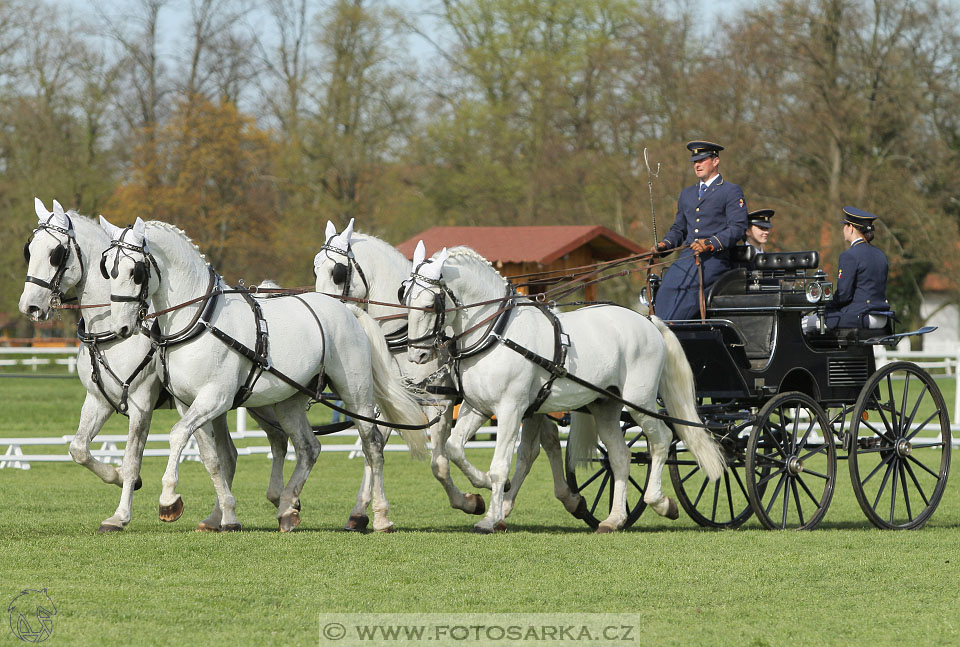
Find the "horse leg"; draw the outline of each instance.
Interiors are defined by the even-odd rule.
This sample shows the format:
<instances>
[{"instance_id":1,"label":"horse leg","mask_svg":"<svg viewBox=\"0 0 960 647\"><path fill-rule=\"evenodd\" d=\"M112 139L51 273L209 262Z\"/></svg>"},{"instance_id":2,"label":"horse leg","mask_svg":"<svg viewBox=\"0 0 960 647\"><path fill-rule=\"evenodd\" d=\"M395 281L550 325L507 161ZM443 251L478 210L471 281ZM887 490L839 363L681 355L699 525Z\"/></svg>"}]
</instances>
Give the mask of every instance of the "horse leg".
<instances>
[{"instance_id":1,"label":"horse leg","mask_svg":"<svg viewBox=\"0 0 960 647\"><path fill-rule=\"evenodd\" d=\"M81 415L78 429L70 445L69 451L74 461L92 471L106 483L123 486L122 476L116 466L96 460L90 452L90 445L95 437L100 431L106 421L114 411L112 407L100 394L88 391L81 409Z\"/></svg>"},{"instance_id":2,"label":"horse leg","mask_svg":"<svg viewBox=\"0 0 960 647\"><path fill-rule=\"evenodd\" d=\"M452 405L449 405L439 421L430 430L430 435L432 448L431 455L431 467L433 475L441 484L447 495L452 508L461 510L468 514L483 514L485 510L485 502L479 494L469 493L463 494L453 481L450 472L450 460L446 453L446 444L450 436L452 425Z\"/></svg>"},{"instance_id":3,"label":"horse leg","mask_svg":"<svg viewBox=\"0 0 960 647\"><path fill-rule=\"evenodd\" d=\"M516 466L509 491L504 495L503 510L504 519L511 513L514 506L517 494L533 463L539 454L540 446L539 440L542 426L546 424L543 420L547 415L539 414L523 421L521 426L520 443L517 452Z\"/></svg>"},{"instance_id":4,"label":"horse leg","mask_svg":"<svg viewBox=\"0 0 960 647\"><path fill-rule=\"evenodd\" d=\"M622 527L627 518L626 501L626 486L629 475L630 463L630 454L619 425L620 407L619 403L603 403L589 407L596 420L598 436L607 449L609 462L614 475L613 498L609 516L598 525L597 533L605 533L612 532Z\"/></svg>"},{"instance_id":5,"label":"horse leg","mask_svg":"<svg viewBox=\"0 0 960 647\"><path fill-rule=\"evenodd\" d=\"M446 455L457 465L475 487L491 488L491 479L489 475L481 471L470 463L466 458L464 448L466 441L490 418L464 405L460 410L460 414L450 437L445 444Z\"/></svg>"},{"instance_id":6,"label":"horse leg","mask_svg":"<svg viewBox=\"0 0 960 647\"><path fill-rule=\"evenodd\" d=\"M176 490L179 478L179 465L184 448L196 429L214 417L228 411L230 396L210 390L200 392L189 407L175 399L177 408L182 417L172 428L170 434L170 454L166 468L161 480L162 486L159 502L159 516L162 521L171 522L178 520L183 511L183 502ZM215 450L205 458L201 447L201 456L209 473L212 468L216 473L214 486L218 488L219 472L219 465L207 465L208 461L219 463ZM225 504L221 499L221 508ZM217 489L219 497L221 489Z\"/></svg>"},{"instance_id":7,"label":"horse leg","mask_svg":"<svg viewBox=\"0 0 960 647\"><path fill-rule=\"evenodd\" d=\"M238 453L231 437L225 414L214 419L212 424L213 430L213 440L223 475L227 484L231 489L236 467ZM210 531L219 531L222 523L222 512L218 497L215 501L214 507L209 516L198 524L196 530L201 532Z\"/></svg>"},{"instance_id":8,"label":"horse leg","mask_svg":"<svg viewBox=\"0 0 960 647\"><path fill-rule=\"evenodd\" d=\"M662 474L672 437L672 433L662 421L638 414L633 417L643 429L646 437L651 458L648 483L644 495L644 501L657 513L672 520L676 520L679 514L676 502L664 495L661 488ZM648 408L652 408L656 404L644 404Z\"/></svg>"},{"instance_id":9,"label":"horse leg","mask_svg":"<svg viewBox=\"0 0 960 647\"><path fill-rule=\"evenodd\" d=\"M489 472L491 487L490 505L485 517L474 526L474 531L484 534L506 530L503 511L504 496L517 437L520 425L519 412L523 409L516 403L510 403L515 406L501 404L497 411L498 427L495 449Z\"/></svg>"},{"instance_id":10,"label":"horse leg","mask_svg":"<svg viewBox=\"0 0 960 647\"><path fill-rule=\"evenodd\" d=\"M248 409L248 413L258 422L266 434L271 448L272 460L270 480L267 488L266 497L275 507L279 507L281 493L284 487L284 480L283 475L288 446L288 439L286 434L280 426L272 407L260 407L255 409Z\"/></svg>"},{"instance_id":11,"label":"horse leg","mask_svg":"<svg viewBox=\"0 0 960 647\"><path fill-rule=\"evenodd\" d=\"M367 511L373 497L373 470L367 458L366 452L364 452L363 473L355 504L344 527L344 530L361 532L367 529L369 522ZM382 429L377 428L381 438L380 447L385 446L392 430L386 427Z\"/></svg>"},{"instance_id":12,"label":"horse leg","mask_svg":"<svg viewBox=\"0 0 960 647\"><path fill-rule=\"evenodd\" d=\"M554 483L554 493L557 498L571 514L575 514L579 506L585 503L582 496L573 492L569 487L566 478L565 466L563 460L557 424L549 417L545 416L542 420L540 426L540 443L548 458Z\"/></svg>"},{"instance_id":13,"label":"horse leg","mask_svg":"<svg viewBox=\"0 0 960 647\"><path fill-rule=\"evenodd\" d=\"M308 398L300 393L274 405L281 426L294 445L296 453L295 466L287 484L281 493L277 515L280 532L288 532L293 530L300 524L300 506L299 497L306 480L320 453L320 443L314 435L306 415L306 405Z\"/></svg>"},{"instance_id":14,"label":"horse leg","mask_svg":"<svg viewBox=\"0 0 960 647\"><path fill-rule=\"evenodd\" d=\"M100 526L98 531L102 533L118 531L122 531L128 524L132 517L133 492L141 486L140 471L142 463L142 457L145 446L151 420L153 408L146 408L142 409L136 406L131 406L129 410L129 420L128 435L123 459L120 471L123 480L120 501L114 515L103 521ZM152 390L147 397L153 397Z\"/></svg>"}]
</instances>

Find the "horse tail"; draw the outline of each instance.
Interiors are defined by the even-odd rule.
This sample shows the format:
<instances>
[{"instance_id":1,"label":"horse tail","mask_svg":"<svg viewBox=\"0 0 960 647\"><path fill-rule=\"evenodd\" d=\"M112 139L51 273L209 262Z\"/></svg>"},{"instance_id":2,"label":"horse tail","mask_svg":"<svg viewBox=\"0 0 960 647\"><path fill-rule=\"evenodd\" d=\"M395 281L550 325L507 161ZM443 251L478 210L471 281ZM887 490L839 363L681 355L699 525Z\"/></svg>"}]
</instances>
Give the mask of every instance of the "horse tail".
<instances>
[{"instance_id":1,"label":"horse tail","mask_svg":"<svg viewBox=\"0 0 960 647\"><path fill-rule=\"evenodd\" d=\"M586 413L571 411L570 427L567 444L567 454L569 458L569 465L575 469L585 466L590 461L596 457L597 449L598 433L594 417Z\"/></svg>"},{"instance_id":2,"label":"horse tail","mask_svg":"<svg viewBox=\"0 0 960 647\"><path fill-rule=\"evenodd\" d=\"M375 400L386 421L404 424L421 425L428 421L419 403L403 386L381 329L377 322L362 309L352 304L347 305L357 319L370 343ZM418 430L398 430L409 449L412 457L420 459L427 457L426 436L425 428Z\"/></svg>"},{"instance_id":3,"label":"horse tail","mask_svg":"<svg viewBox=\"0 0 960 647\"><path fill-rule=\"evenodd\" d=\"M682 347L677 337L664 322L652 315L649 319L654 323L661 333L665 342L667 355L660 383L660 394L670 415L687 420L701 422L696 406L695 386L693 374ZM700 466L711 481L717 480L726 469L724 457L719 446L708 432L704 428L675 424L674 428L677 434L694 456Z\"/></svg>"}]
</instances>

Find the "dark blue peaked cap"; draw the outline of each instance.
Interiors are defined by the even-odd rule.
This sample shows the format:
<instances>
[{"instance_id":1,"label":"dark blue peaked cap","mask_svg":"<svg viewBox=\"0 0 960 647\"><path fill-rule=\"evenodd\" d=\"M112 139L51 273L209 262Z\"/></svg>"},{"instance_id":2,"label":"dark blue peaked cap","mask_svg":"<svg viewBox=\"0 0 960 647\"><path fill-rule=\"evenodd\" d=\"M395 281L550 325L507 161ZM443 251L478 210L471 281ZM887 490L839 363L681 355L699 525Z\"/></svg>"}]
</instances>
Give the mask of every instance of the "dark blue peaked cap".
<instances>
[{"instance_id":1,"label":"dark blue peaked cap","mask_svg":"<svg viewBox=\"0 0 960 647\"><path fill-rule=\"evenodd\" d=\"M749 225L751 225L766 229L770 229L772 226L771 219L775 212L773 209L759 209L748 213L748 219Z\"/></svg>"},{"instance_id":2,"label":"dark blue peaked cap","mask_svg":"<svg viewBox=\"0 0 960 647\"><path fill-rule=\"evenodd\" d=\"M713 156L717 156L719 152L725 148L721 145L705 141L691 141L686 146L692 154L689 162L695 162Z\"/></svg>"},{"instance_id":3,"label":"dark blue peaked cap","mask_svg":"<svg viewBox=\"0 0 960 647\"><path fill-rule=\"evenodd\" d=\"M842 222L867 230L873 230L877 216L863 210L850 206L845 206L843 209L844 216Z\"/></svg>"}]
</instances>

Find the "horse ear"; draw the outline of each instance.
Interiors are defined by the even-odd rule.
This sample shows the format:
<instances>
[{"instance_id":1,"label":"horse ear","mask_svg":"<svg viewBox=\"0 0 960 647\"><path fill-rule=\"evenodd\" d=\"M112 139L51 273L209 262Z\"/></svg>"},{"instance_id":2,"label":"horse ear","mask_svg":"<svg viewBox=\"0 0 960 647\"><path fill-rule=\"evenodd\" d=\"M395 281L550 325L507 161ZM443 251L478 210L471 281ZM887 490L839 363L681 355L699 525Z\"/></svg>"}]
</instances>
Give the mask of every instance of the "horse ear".
<instances>
[{"instance_id":1,"label":"horse ear","mask_svg":"<svg viewBox=\"0 0 960 647\"><path fill-rule=\"evenodd\" d=\"M433 261L441 268L446 260L448 259L449 255L446 247L445 246Z\"/></svg>"},{"instance_id":2,"label":"horse ear","mask_svg":"<svg viewBox=\"0 0 960 647\"><path fill-rule=\"evenodd\" d=\"M44 221L50 217L53 214L47 210L43 203L39 198L35 197L35 211L39 221Z\"/></svg>"},{"instance_id":3,"label":"horse ear","mask_svg":"<svg viewBox=\"0 0 960 647\"><path fill-rule=\"evenodd\" d=\"M421 239L417 245L415 249L413 260L413 267L415 268L421 264L424 260L426 256L425 251L425 247L424 243Z\"/></svg>"},{"instance_id":4,"label":"horse ear","mask_svg":"<svg viewBox=\"0 0 960 647\"><path fill-rule=\"evenodd\" d=\"M99 217L99 221L102 228L111 238L111 239L115 239L116 237L122 230L121 228L115 226L108 221L101 215Z\"/></svg>"},{"instance_id":5,"label":"horse ear","mask_svg":"<svg viewBox=\"0 0 960 647\"><path fill-rule=\"evenodd\" d=\"M337 234L336 227L329 219L327 222L325 233L325 242L330 240L334 236Z\"/></svg>"},{"instance_id":6,"label":"horse ear","mask_svg":"<svg viewBox=\"0 0 960 647\"><path fill-rule=\"evenodd\" d=\"M59 226L63 228L70 228L70 223L68 217L67 217L63 208L58 201L54 199L52 204L53 206L53 212L54 220L57 224Z\"/></svg>"},{"instance_id":7,"label":"horse ear","mask_svg":"<svg viewBox=\"0 0 960 647\"><path fill-rule=\"evenodd\" d=\"M355 218L351 218L351 219L347 227L341 235L349 247L353 231L354 223Z\"/></svg>"}]
</instances>

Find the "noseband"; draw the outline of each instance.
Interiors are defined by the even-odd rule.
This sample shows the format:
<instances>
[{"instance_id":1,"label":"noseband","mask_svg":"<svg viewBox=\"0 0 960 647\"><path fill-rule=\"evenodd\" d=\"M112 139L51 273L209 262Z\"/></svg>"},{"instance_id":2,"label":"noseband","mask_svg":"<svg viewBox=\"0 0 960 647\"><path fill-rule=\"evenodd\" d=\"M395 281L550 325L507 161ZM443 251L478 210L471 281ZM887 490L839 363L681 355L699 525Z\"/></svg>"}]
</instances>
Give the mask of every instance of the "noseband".
<instances>
[{"instance_id":1,"label":"noseband","mask_svg":"<svg viewBox=\"0 0 960 647\"><path fill-rule=\"evenodd\" d=\"M29 264L30 256L30 244L38 232L42 232L54 238L58 244L50 253L50 261L55 270L53 277L48 281L29 275L25 277L25 282L33 283L51 291L51 304L55 307L63 300L61 285L70 258L71 248L79 259L81 270L81 279L84 274L83 259L76 241L72 223L67 215L68 228L65 229L49 223L39 223L26 242L23 249L25 261ZM67 242L65 246L52 232L57 232L67 236Z\"/></svg>"}]
</instances>

